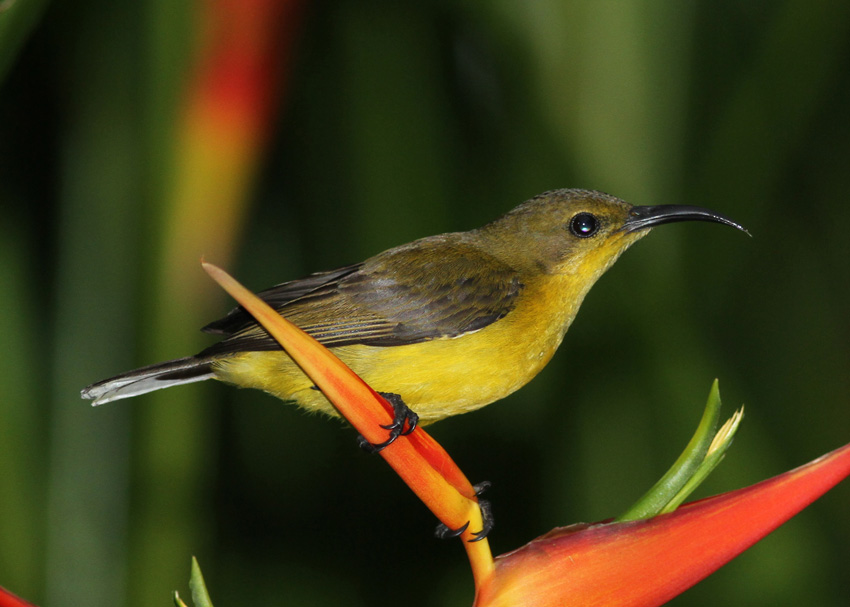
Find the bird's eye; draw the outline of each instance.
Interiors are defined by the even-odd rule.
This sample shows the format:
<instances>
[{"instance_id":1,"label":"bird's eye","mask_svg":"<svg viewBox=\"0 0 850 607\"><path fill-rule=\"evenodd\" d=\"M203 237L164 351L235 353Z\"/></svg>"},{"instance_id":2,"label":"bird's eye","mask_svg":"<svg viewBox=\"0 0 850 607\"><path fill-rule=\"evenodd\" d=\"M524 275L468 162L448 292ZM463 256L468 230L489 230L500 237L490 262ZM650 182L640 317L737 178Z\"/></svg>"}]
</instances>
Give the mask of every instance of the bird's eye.
<instances>
[{"instance_id":1,"label":"bird's eye","mask_svg":"<svg viewBox=\"0 0 850 607\"><path fill-rule=\"evenodd\" d=\"M599 229L600 224L598 219L591 213L584 212L576 214L570 221L569 226L571 233L580 238L586 238L591 237L596 234Z\"/></svg>"}]
</instances>

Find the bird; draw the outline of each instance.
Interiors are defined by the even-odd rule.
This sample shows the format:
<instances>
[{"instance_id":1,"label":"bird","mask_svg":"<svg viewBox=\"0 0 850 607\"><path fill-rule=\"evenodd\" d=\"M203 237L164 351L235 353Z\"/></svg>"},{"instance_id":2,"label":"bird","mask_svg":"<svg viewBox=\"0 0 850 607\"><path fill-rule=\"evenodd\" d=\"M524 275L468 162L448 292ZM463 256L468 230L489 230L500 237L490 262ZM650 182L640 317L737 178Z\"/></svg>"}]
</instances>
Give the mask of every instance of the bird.
<instances>
[{"instance_id":1,"label":"bird","mask_svg":"<svg viewBox=\"0 0 850 607\"><path fill-rule=\"evenodd\" d=\"M280 314L326 346L393 406L395 417L387 442L372 446L382 448L414 427L475 410L501 399L525 385L545 367L558 348L589 290L624 251L658 225L683 221L709 221L748 231L739 224L711 209L681 205L635 206L603 192L577 189L557 189L539 194L481 228L427 237L386 250L362 262L279 284L257 294ZM272 337L240 306L201 329L222 339L193 356L143 367L90 385L80 395L97 405L169 387L213 378L241 387L260 389L309 411L338 416L337 411Z\"/></svg>"}]
</instances>

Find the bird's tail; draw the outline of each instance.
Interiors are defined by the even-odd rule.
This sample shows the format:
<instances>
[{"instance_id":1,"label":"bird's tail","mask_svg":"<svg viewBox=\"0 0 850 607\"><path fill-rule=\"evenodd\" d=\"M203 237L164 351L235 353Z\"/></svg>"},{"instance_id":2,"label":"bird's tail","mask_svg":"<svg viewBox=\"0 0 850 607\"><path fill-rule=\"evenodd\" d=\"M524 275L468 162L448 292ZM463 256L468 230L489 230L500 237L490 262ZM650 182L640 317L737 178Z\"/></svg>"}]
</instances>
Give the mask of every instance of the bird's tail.
<instances>
[{"instance_id":1,"label":"bird's tail","mask_svg":"<svg viewBox=\"0 0 850 607\"><path fill-rule=\"evenodd\" d=\"M193 357L187 357L143 367L93 384L80 391L82 398L92 400L94 406L121 399L130 397L173 386L210 379L213 375L209 359Z\"/></svg>"}]
</instances>

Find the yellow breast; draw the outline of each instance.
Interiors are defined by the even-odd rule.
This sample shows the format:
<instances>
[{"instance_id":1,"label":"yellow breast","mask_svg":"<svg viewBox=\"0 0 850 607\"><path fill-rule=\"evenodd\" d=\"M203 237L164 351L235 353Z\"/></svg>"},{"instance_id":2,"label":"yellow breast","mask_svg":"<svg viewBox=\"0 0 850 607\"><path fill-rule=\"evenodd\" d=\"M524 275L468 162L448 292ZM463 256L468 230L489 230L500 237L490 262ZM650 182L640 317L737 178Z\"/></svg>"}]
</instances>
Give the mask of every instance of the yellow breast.
<instances>
[{"instance_id":1,"label":"yellow breast","mask_svg":"<svg viewBox=\"0 0 850 607\"><path fill-rule=\"evenodd\" d=\"M549 276L525 288L515 308L503 318L477 331L454 338L438 339L415 344L387 347L356 345L333 348L333 352L377 391L400 394L408 406L418 413L422 423L427 424L451 415L474 410L506 396L530 381L550 360L574 317L584 293L579 294L570 289L569 277ZM336 411L283 351L241 353L216 362L214 368L218 379L244 387L258 388L285 400L292 400L305 409L335 415Z\"/></svg>"}]
</instances>

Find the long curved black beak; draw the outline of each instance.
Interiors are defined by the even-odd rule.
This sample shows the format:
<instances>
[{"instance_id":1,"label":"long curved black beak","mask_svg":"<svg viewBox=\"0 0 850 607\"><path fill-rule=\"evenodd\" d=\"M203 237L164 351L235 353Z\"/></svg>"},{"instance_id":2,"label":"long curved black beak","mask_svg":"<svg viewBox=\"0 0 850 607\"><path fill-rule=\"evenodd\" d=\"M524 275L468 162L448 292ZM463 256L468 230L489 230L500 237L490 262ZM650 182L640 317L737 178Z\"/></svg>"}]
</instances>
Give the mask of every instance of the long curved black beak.
<instances>
[{"instance_id":1,"label":"long curved black beak","mask_svg":"<svg viewBox=\"0 0 850 607\"><path fill-rule=\"evenodd\" d=\"M743 226L721 214L705 208L695 206L673 205L658 205L656 206L635 206L630 210L629 215L622 229L627 232L631 232L650 228L661 224L684 221L705 221L719 223L733 227L750 235Z\"/></svg>"}]
</instances>

